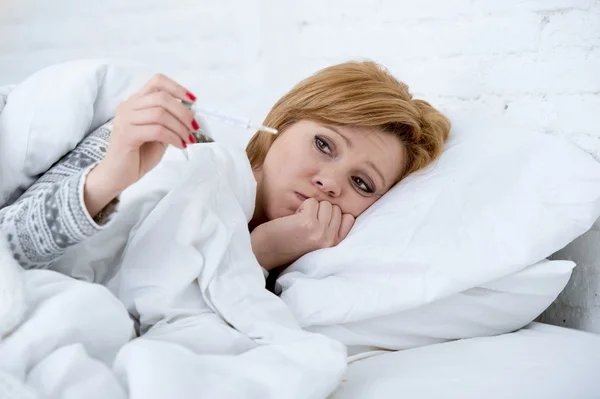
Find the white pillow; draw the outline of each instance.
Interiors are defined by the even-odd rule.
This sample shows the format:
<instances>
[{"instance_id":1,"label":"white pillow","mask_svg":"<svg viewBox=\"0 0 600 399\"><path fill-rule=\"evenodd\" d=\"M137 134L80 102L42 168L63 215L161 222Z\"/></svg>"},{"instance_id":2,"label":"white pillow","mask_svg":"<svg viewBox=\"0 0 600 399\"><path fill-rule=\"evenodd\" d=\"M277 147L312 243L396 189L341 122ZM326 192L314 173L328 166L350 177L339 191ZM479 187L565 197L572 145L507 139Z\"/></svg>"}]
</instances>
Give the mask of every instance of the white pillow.
<instances>
[{"instance_id":1,"label":"white pillow","mask_svg":"<svg viewBox=\"0 0 600 399\"><path fill-rule=\"evenodd\" d=\"M453 134L441 159L425 171L409 176L359 217L349 236L339 246L307 254L289 267L278 279L277 289L303 327L330 335L355 348L351 352L367 350L361 346L400 349L451 339L503 333L522 327L541 313L561 291L570 275L571 263L544 262L532 268L527 267L541 261L589 229L600 214L600 165L591 156L564 139L547 135L490 129L486 132ZM513 292L513 285L525 278L531 283L519 284L519 292Z\"/></svg>"},{"instance_id":2,"label":"white pillow","mask_svg":"<svg viewBox=\"0 0 600 399\"><path fill-rule=\"evenodd\" d=\"M77 145L86 134L112 118L116 105L140 87L153 73L137 63L121 60L78 60L50 66L34 74L12 89L8 95L5 106L0 115L0 206L10 199L14 199L34 182L36 178Z\"/></svg>"},{"instance_id":3,"label":"white pillow","mask_svg":"<svg viewBox=\"0 0 600 399\"><path fill-rule=\"evenodd\" d=\"M10 92L14 89L14 85L7 85L9 86L4 86L0 87L0 114L4 108L8 96Z\"/></svg>"},{"instance_id":4,"label":"white pillow","mask_svg":"<svg viewBox=\"0 0 600 399\"><path fill-rule=\"evenodd\" d=\"M600 381L597 377L597 367L600 356L600 335L538 323L532 323L520 331L496 337L464 340L405 351L388 353L352 363L337 390L329 399L393 399L402 398L435 399L445 398L454 399L530 399L599 398Z\"/></svg>"},{"instance_id":5,"label":"white pillow","mask_svg":"<svg viewBox=\"0 0 600 399\"><path fill-rule=\"evenodd\" d=\"M309 331L321 333L344 343L348 346L350 355L357 355L363 352L381 348L398 350L407 349L464 338L496 335L517 330L529 323L552 303L567 283L575 264L570 261L554 261L544 260L507 277L467 290L433 302L402 311L365 319L358 322L342 323L335 325L311 325L303 326Z\"/></svg>"}]
</instances>

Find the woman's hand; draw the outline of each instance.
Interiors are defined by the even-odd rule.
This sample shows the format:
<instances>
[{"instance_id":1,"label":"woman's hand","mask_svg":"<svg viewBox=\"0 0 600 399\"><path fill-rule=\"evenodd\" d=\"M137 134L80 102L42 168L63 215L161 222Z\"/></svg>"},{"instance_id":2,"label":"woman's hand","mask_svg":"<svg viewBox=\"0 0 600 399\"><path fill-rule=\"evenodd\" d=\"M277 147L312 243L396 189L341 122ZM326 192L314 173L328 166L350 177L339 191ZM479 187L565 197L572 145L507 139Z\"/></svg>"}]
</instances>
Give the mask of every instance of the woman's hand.
<instances>
[{"instance_id":1,"label":"woman's hand","mask_svg":"<svg viewBox=\"0 0 600 399\"><path fill-rule=\"evenodd\" d=\"M312 197L302 203L297 212L293 215L273 220L258 226L251 234L252 245L254 253L262 267L268 270L291 263L307 253L319 249L335 246L347 236L354 222L354 216L347 214L342 214L341 208L326 201L319 202Z\"/></svg>"},{"instance_id":2,"label":"woman's hand","mask_svg":"<svg viewBox=\"0 0 600 399\"><path fill-rule=\"evenodd\" d=\"M181 101L193 102L196 98L182 86L165 76L160 74L154 76L143 88L117 107L110 142L104 159L88 175L85 186L84 199L90 215L94 216L114 198L156 166L162 158L168 144L181 149L196 141L190 133L198 129L193 112L181 103Z\"/></svg>"}]
</instances>

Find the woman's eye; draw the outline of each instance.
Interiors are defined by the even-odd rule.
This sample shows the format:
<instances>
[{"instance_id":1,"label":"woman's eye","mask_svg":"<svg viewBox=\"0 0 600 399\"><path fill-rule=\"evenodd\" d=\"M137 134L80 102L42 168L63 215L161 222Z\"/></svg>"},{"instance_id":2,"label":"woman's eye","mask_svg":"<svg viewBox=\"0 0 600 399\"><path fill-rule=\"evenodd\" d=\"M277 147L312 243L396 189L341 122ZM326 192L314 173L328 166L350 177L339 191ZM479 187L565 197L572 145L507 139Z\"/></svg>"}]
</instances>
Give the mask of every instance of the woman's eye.
<instances>
[{"instance_id":1,"label":"woman's eye","mask_svg":"<svg viewBox=\"0 0 600 399\"><path fill-rule=\"evenodd\" d=\"M318 150L324 153L329 154L331 153L331 149L329 145L325 140L318 136L315 136L314 142Z\"/></svg>"},{"instance_id":2,"label":"woman's eye","mask_svg":"<svg viewBox=\"0 0 600 399\"><path fill-rule=\"evenodd\" d=\"M361 190L367 193L372 193L375 191L361 178L357 177L353 177L354 184Z\"/></svg>"}]
</instances>

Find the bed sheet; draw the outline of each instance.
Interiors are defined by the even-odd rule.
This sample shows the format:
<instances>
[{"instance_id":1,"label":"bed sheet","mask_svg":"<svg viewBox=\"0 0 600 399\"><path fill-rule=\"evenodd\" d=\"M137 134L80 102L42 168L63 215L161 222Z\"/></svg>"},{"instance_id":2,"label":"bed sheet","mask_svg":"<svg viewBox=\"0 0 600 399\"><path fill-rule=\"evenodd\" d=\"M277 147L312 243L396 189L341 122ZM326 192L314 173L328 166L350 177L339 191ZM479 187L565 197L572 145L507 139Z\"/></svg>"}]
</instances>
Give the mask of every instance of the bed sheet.
<instances>
[{"instance_id":1,"label":"bed sheet","mask_svg":"<svg viewBox=\"0 0 600 399\"><path fill-rule=\"evenodd\" d=\"M468 339L375 356L357 361L351 364L340 386L331 399L360 399L373 398L382 399L403 397L424 399L439 398L528 398L560 399L569 398L585 399L600 398L600 380L597 375L600 362L600 335L539 323L532 323L525 328L514 333L493 337Z\"/></svg>"}]
</instances>

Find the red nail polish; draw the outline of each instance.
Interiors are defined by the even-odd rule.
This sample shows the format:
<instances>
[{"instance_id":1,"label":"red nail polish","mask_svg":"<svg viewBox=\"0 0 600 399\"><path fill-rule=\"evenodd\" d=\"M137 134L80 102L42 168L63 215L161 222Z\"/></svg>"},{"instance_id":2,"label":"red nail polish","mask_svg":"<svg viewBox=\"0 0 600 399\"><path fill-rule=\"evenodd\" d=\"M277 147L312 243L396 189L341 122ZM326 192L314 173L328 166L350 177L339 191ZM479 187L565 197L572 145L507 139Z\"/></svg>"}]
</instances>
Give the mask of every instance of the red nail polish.
<instances>
[{"instance_id":1,"label":"red nail polish","mask_svg":"<svg viewBox=\"0 0 600 399\"><path fill-rule=\"evenodd\" d=\"M192 101L192 102L196 100L196 98L192 93L188 92L186 92L187 97Z\"/></svg>"},{"instance_id":2,"label":"red nail polish","mask_svg":"<svg viewBox=\"0 0 600 399\"><path fill-rule=\"evenodd\" d=\"M185 150L186 147L187 149L187 143L186 145L185 141L182 140L182 144Z\"/></svg>"},{"instance_id":3,"label":"red nail polish","mask_svg":"<svg viewBox=\"0 0 600 399\"><path fill-rule=\"evenodd\" d=\"M194 130L198 130L199 128L199 126L195 119L193 120L192 121L192 126Z\"/></svg>"},{"instance_id":4,"label":"red nail polish","mask_svg":"<svg viewBox=\"0 0 600 399\"><path fill-rule=\"evenodd\" d=\"M189 136L189 141L192 143L196 143L197 141L195 137L191 134Z\"/></svg>"}]
</instances>

